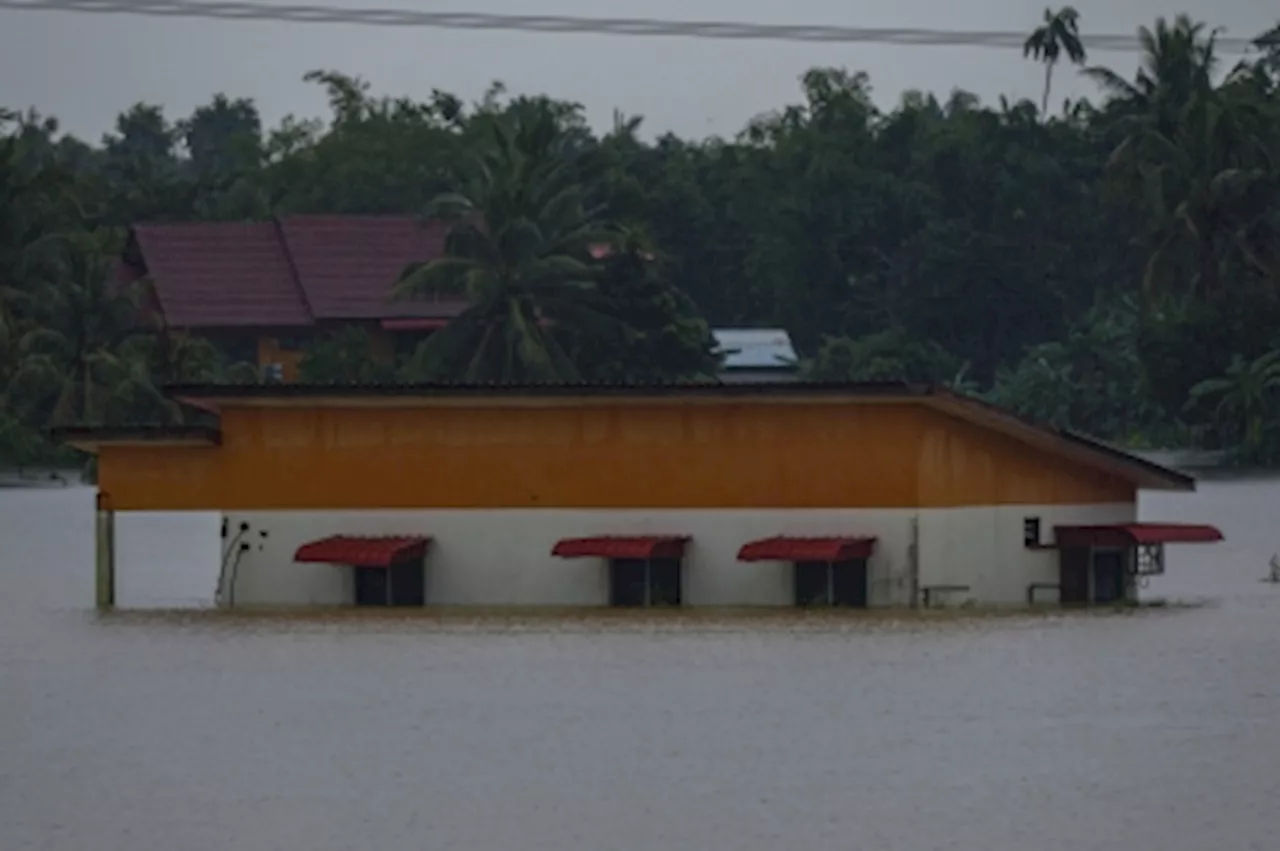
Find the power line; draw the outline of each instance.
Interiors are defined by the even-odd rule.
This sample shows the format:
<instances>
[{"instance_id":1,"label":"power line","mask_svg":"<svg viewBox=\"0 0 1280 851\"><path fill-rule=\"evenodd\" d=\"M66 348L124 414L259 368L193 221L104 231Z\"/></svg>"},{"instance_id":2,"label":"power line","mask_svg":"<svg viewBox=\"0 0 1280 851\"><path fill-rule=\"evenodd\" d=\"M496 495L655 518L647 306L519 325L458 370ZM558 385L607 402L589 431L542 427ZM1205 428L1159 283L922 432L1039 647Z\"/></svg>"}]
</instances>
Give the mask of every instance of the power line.
<instances>
[{"instance_id":1,"label":"power line","mask_svg":"<svg viewBox=\"0 0 1280 851\"><path fill-rule=\"evenodd\" d=\"M635 36L657 36L708 39L840 43L868 43L925 46L959 46L1021 48L1028 34L1006 31L971 31L907 28L870 28L829 25L784 25L713 21L689 21L635 18L594 18L573 16L438 12L314 5L270 5L253 2L197 0L0 0L0 9L88 14L118 14L139 16L400 27ZM1136 35L1082 34L1079 41L1087 48L1105 51L1134 51L1142 48ZM1253 39L1223 36L1215 42L1224 53L1241 53L1251 49Z\"/></svg>"}]
</instances>

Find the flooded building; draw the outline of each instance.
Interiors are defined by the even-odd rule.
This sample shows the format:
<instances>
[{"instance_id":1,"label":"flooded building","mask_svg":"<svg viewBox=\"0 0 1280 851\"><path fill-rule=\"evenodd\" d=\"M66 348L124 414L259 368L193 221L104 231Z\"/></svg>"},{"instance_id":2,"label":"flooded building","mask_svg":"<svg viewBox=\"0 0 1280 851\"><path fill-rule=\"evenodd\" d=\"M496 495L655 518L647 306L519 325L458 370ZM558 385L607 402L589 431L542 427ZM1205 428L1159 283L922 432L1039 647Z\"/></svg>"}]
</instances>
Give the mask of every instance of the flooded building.
<instances>
[{"instance_id":1,"label":"flooded building","mask_svg":"<svg viewBox=\"0 0 1280 851\"><path fill-rule=\"evenodd\" d=\"M120 546L121 523L144 514L152 525L202 512L217 519L221 534L188 543L220 557L219 596L226 605L725 606L888 606L1080 604L1133 600L1141 577L1162 571L1164 545L1221 539L1211 526L1137 523L1138 489L1194 490L1194 479L1073 433L1041 427L945 389L904 383L819 384L793 383L640 386L340 386L291 384L173 387L174 398L217 416L217 425L134 429L62 428L60 438L99 457L99 603L113 603L113 583L139 545Z\"/></svg>"},{"instance_id":2,"label":"flooded building","mask_svg":"<svg viewBox=\"0 0 1280 851\"><path fill-rule=\"evenodd\" d=\"M716 343L716 352L721 358L720 380L735 383L766 383L797 380L799 373L799 360L789 335L785 329L720 328L711 330Z\"/></svg>"}]
</instances>

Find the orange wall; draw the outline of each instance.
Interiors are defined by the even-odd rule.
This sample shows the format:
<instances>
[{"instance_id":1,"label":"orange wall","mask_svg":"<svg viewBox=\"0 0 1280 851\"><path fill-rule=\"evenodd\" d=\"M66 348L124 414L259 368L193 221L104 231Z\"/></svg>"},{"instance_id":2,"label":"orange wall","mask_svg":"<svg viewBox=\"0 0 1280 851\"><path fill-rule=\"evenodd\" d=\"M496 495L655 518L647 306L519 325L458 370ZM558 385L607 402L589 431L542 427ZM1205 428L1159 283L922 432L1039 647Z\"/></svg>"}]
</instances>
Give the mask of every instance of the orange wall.
<instances>
[{"instance_id":1,"label":"orange wall","mask_svg":"<svg viewBox=\"0 0 1280 851\"><path fill-rule=\"evenodd\" d=\"M939 412L923 409L926 416L919 452L920 485L919 498L920 506L951 507L966 505L1040 505L1130 502L1136 500L1136 489L1132 483L1073 463L1068 460L1039 450L998 433Z\"/></svg>"},{"instance_id":2,"label":"orange wall","mask_svg":"<svg viewBox=\"0 0 1280 851\"><path fill-rule=\"evenodd\" d=\"M257 339L257 355L259 368L272 363L279 363L282 367L282 380L286 382L295 382L299 380L299 367L304 355L304 350L281 347L279 338L263 335ZM379 328L370 328L370 355L376 360L382 363L395 363L395 340L391 334Z\"/></svg>"},{"instance_id":3,"label":"orange wall","mask_svg":"<svg viewBox=\"0 0 1280 851\"><path fill-rule=\"evenodd\" d=\"M1077 503L1132 500L1133 486L1077 469L1067 462L912 403L795 405L729 402L708 405L634 404L596 407L234 408L224 410L221 448L103 447L99 461L99 485L117 509L189 509L485 507L885 507Z\"/></svg>"},{"instance_id":4,"label":"orange wall","mask_svg":"<svg viewBox=\"0 0 1280 851\"><path fill-rule=\"evenodd\" d=\"M298 381L299 365L303 356L303 351L296 349L287 349L281 347L277 338L262 335L258 340L258 367L264 367L275 362L281 364L283 373L282 380L288 382Z\"/></svg>"}]
</instances>

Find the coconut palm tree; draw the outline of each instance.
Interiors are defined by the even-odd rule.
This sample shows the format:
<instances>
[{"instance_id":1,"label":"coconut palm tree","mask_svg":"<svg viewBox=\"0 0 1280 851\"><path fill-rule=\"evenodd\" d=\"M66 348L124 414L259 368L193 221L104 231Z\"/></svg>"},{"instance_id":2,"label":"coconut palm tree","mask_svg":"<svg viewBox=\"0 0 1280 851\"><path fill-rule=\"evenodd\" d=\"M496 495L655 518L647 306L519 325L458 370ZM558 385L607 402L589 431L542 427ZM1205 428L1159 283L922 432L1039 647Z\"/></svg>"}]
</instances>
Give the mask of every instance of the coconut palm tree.
<instances>
[{"instance_id":1,"label":"coconut palm tree","mask_svg":"<svg viewBox=\"0 0 1280 851\"><path fill-rule=\"evenodd\" d=\"M1257 458L1263 447L1268 421L1274 419L1280 404L1280 349L1270 351L1251 361L1237 355L1223 376L1202 381L1191 388L1187 405L1188 409L1216 400L1213 412L1216 419L1233 423L1242 433L1241 454L1246 461Z\"/></svg>"},{"instance_id":2,"label":"coconut palm tree","mask_svg":"<svg viewBox=\"0 0 1280 851\"><path fill-rule=\"evenodd\" d=\"M1079 13L1073 7L1067 6L1055 11L1049 8L1044 9L1043 23L1030 34L1024 43L1024 57L1031 56L1045 65L1045 78L1040 113L1048 120L1048 105L1054 68L1064 52L1072 63L1080 66L1086 59L1086 51L1081 42L1078 25Z\"/></svg>"},{"instance_id":3,"label":"coconut palm tree","mask_svg":"<svg viewBox=\"0 0 1280 851\"><path fill-rule=\"evenodd\" d=\"M48 411L50 423L99 422L103 418L99 403L114 389L106 375L137 374L120 363L118 348L127 335L135 309L132 299L113 289L105 256L109 256L100 234L90 234L77 238L56 278L32 282L24 296L25 313L38 319L38 325L24 334L20 342L21 362L10 384L28 404Z\"/></svg>"},{"instance_id":4,"label":"coconut palm tree","mask_svg":"<svg viewBox=\"0 0 1280 851\"><path fill-rule=\"evenodd\" d=\"M1164 18L1158 18L1153 28L1140 27L1137 35L1142 48L1142 63L1132 83L1108 68L1096 66L1086 68L1083 72L1124 108L1124 114L1154 123L1157 130L1171 136L1177 131L1182 110L1189 104L1213 89L1213 80L1220 61L1216 51L1217 30L1206 32L1205 24L1193 22L1187 15L1178 15L1171 24Z\"/></svg>"},{"instance_id":5,"label":"coconut palm tree","mask_svg":"<svg viewBox=\"0 0 1280 851\"><path fill-rule=\"evenodd\" d=\"M1109 166L1127 181L1134 197L1141 200L1151 223L1145 238L1149 254L1142 285L1148 293L1163 279L1185 277L1191 281L1198 296L1217 294L1221 288L1221 270L1227 250L1234 246L1261 275L1275 274L1270 260L1253 231L1275 188L1275 164L1254 115L1254 106L1237 96L1239 87L1216 87L1213 80L1219 63L1215 50L1216 33L1182 15L1171 24L1160 18L1153 29L1142 28L1138 34L1145 50L1142 66L1131 83L1105 68L1090 68L1085 72L1113 96L1119 115L1120 140L1111 156Z\"/></svg>"},{"instance_id":6,"label":"coconut palm tree","mask_svg":"<svg viewBox=\"0 0 1280 851\"><path fill-rule=\"evenodd\" d=\"M528 110L516 118L495 116L488 130L488 145L478 154L458 192L437 196L427 214L447 220L452 225L445 256L407 270L396 290L403 296L445 295L464 298L471 306L423 344L408 367L412 378L478 381L542 381L577 380L579 372L553 334L556 322L576 326L609 321L583 298L595 288L590 250L614 242L614 231L603 222L601 209L590 207L586 164L561 132L556 116L546 110Z\"/></svg>"}]
</instances>

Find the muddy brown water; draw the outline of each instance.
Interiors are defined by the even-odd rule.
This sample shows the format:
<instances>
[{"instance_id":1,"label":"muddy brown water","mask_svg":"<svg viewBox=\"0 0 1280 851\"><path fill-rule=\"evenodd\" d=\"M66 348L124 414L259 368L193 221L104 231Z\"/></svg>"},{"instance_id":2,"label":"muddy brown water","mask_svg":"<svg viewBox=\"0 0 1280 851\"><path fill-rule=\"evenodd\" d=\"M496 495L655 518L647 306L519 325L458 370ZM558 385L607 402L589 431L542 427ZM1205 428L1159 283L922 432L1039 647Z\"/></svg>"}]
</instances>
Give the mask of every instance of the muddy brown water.
<instances>
[{"instance_id":1,"label":"muddy brown water","mask_svg":"<svg viewBox=\"0 0 1280 851\"><path fill-rule=\"evenodd\" d=\"M820 849L1012 851L1272 849L1280 831L1280 588L1260 581L1280 543L1280 480L1203 482L1199 494L1143 498L1143 518L1216 522L1228 536L1221 546L1171 549L1167 576L1145 589L1148 597L1193 603L1120 615L903 618L896 616L805 618L788 614L697 613L686 616L502 615L220 617L197 613L128 614L102 619L92 616L91 492L84 488L0 491L0 848L112 851L409 851L644 851ZM160 564L196 599L207 596L208 577Z\"/></svg>"}]
</instances>

